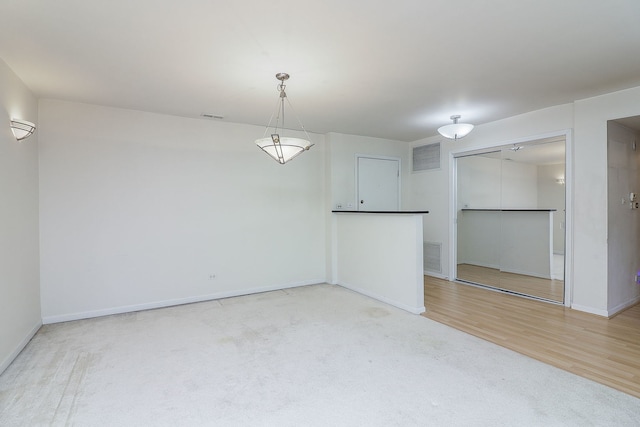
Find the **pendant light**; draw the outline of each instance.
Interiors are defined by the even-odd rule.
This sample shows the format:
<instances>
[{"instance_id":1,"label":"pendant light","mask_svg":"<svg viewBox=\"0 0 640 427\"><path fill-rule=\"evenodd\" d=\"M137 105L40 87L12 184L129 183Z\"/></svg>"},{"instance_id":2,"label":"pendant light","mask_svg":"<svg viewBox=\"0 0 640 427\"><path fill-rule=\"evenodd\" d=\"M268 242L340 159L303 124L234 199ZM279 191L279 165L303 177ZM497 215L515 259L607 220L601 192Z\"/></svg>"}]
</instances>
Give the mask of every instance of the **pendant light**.
<instances>
[{"instance_id":1,"label":"pendant light","mask_svg":"<svg viewBox=\"0 0 640 427\"><path fill-rule=\"evenodd\" d=\"M283 83L291 77L286 73L277 73L276 78L281 82L278 86L279 93L279 98L276 109L269 122L262 138L255 141L258 146L266 153L279 163L284 164L291 160L303 152L310 149L314 144L310 142L310 138L301 121L296 117L300 127L306 135L307 139L284 136L284 104L286 99L289 106L293 112L293 109L285 91L286 85ZM270 136L266 137L273 120L275 114L276 120L275 125L272 129Z\"/></svg>"},{"instance_id":2,"label":"pendant light","mask_svg":"<svg viewBox=\"0 0 640 427\"><path fill-rule=\"evenodd\" d=\"M462 138L471 132L474 127L472 124L458 123L458 119L460 119L461 115L453 115L450 117L452 121L453 119L453 124L446 125L439 128L438 131L440 134L446 138L456 140Z\"/></svg>"}]
</instances>

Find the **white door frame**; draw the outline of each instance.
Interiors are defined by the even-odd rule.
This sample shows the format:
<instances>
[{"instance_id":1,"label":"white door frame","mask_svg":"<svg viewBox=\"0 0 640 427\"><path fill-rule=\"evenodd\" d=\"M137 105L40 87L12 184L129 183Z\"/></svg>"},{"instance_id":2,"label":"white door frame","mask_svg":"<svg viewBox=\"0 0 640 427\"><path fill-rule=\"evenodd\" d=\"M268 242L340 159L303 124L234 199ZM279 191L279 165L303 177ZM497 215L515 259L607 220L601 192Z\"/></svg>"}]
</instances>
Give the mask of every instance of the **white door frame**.
<instances>
[{"instance_id":1,"label":"white door frame","mask_svg":"<svg viewBox=\"0 0 640 427\"><path fill-rule=\"evenodd\" d=\"M520 144L530 141L564 135L565 139L565 233L564 306L571 307L573 296L573 202L573 141L571 128L566 130L522 138L470 148L450 151L449 156L449 187L452 191L449 191L449 257L450 261L449 270L449 280L454 282L457 275L457 206L456 157L477 152L515 144Z\"/></svg>"},{"instance_id":2,"label":"white door frame","mask_svg":"<svg viewBox=\"0 0 640 427\"><path fill-rule=\"evenodd\" d=\"M362 158L398 161L398 187L397 191L398 197L397 204L399 211L401 207L401 188L402 166L401 158L397 157L360 154L356 153L355 156L355 194L356 198L355 202L356 210L360 210L360 206L359 181L359 159Z\"/></svg>"}]
</instances>

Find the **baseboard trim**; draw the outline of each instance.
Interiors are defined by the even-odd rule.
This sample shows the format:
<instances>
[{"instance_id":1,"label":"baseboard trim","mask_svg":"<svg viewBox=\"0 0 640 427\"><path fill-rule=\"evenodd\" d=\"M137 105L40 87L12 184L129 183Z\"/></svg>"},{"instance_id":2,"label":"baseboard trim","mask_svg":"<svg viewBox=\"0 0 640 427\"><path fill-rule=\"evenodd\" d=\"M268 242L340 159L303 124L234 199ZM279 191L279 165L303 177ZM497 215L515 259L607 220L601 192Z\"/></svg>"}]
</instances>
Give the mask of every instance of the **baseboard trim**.
<instances>
[{"instance_id":1,"label":"baseboard trim","mask_svg":"<svg viewBox=\"0 0 640 427\"><path fill-rule=\"evenodd\" d=\"M9 366L13 361L22 351L39 330L43 324L41 320L32 328L18 345L15 350L6 357L0 364L0 374L2 374Z\"/></svg>"},{"instance_id":2,"label":"baseboard trim","mask_svg":"<svg viewBox=\"0 0 640 427\"><path fill-rule=\"evenodd\" d=\"M539 272L526 271L522 270L513 269L509 269L499 268L500 272L509 273L528 276L535 277L547 280L551 280L551 268L549 274L549 275L539 273Z\"/></svg>"},{"instance_id":3,"label":"baseboard trim","mask_svg":"<svg viewBox=\"0 0 640 427\"><path fill-rule=\"evenodd\" d=\"M423 273L425 275L441 279L445 280L449 280L448 276L447 276L444 274L434 272L425 270Z\"/></svg>"},{"instance_id":4,"label":"baseboard trim","mask_svg":"<svg viewBox=\"0 0 640 427\"><path fill-rule=\"evenodd\" d=\"M42 324L49 324L100 317L118 314L161 308L220 299L285 289L322 283L326 283L324 279L318 279L291 283L283 285L275 285L239 290L224 291L211 294L145 303L81 312L43 317Z\"/></svg>"},{"instance_id":5,"label":"baseboard trim","mask_svg":"<svg viewBox=\"0 0 640 427\"><path fill-rule=\"evenodd\" d=\"M468 265L475 266L484 267L497 270L500 270L500 266L498 263L497 265L480 262L470 261L469 260L462 262L463 261L458 261L458 265Z\"/></svg>"},{"instance_id":6,"label":"baseboard trim","mask_svg":"<svg viewBox=\"0 0 640 427\"><path fill-rule=\"evenodd\" d=\"M414 314L423 314L426 310L425 306L410 306L391 299L363 289L357 286L354 286L347 283L338 283L337 285L382 302L393 306Z\"/></svg>"},{"instance_id":7,"label":"baseboard trim","mask_svg":"<svg viewBox=\"0 0 640 427\"><path fill-rule=\"evenodd\" d=\"M632 299L607 310L608 312L608 317L612 317L621 312L634 305L638 304L640 301L640 295Z\"/></svg>"},{"instance_id":8,"label":"baseboard trim","mask_svg":"<svg viewBox=\"0 0 640 427\"><path fill-rule=\"evenodd\" d=\"M584 306L576 304L572 304L571 309L601 316L605 317L609 317L608 312L607 310L597 309L592 307Z\"/></svg>"}]
</instances>

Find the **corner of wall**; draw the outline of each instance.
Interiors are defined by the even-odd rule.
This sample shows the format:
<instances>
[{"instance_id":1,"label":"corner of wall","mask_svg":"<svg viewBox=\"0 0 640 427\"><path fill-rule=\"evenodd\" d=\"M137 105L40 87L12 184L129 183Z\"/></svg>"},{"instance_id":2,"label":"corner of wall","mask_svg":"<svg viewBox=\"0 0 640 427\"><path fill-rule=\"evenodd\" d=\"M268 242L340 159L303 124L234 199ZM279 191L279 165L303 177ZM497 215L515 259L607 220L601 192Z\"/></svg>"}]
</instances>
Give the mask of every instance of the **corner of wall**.
<instances>
[{"instance_id":1,"label":"corner of wall","mask_svg":"<svg viewBox=\"0 0 640 427\"><path fill-rule=\"evenodd\" d=\"M34 122L39 125L37 100L35 96L5 62L0 59L0 102L7 116L5 120L0 118L0 123L7 123L0 130L0 197L8 208L0 210L0 233L3 237L0 243L0 295L12 297L0 297L0 334L3 338L0 342L0 370L5 369L36 333L41 323L39 264L39 235L38 130L30 137L20 142L15 141L7 122L13 117Z\"/></svg>"}]
</instances>

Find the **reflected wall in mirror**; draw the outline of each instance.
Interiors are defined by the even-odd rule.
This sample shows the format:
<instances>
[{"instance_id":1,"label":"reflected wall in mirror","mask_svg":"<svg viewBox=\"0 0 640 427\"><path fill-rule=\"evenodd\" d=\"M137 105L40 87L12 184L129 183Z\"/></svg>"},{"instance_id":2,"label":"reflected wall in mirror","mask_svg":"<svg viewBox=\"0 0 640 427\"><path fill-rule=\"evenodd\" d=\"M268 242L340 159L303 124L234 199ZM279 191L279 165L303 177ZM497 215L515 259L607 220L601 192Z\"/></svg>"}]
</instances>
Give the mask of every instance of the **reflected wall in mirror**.
<instances>
[{"instance_id":1,"label":"reflected wall in mirror","mask_svg":"<svg viewBox=\"0 0 640 427\"><path fill-rule=\"evenodd\" d=\"M456 158L457 261L456 280L482 285L553 302L562 303L564 299L565 203L565 140L563 136L498 147L480 152L464 154Z\"/></svg>"}]
</instances>

